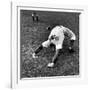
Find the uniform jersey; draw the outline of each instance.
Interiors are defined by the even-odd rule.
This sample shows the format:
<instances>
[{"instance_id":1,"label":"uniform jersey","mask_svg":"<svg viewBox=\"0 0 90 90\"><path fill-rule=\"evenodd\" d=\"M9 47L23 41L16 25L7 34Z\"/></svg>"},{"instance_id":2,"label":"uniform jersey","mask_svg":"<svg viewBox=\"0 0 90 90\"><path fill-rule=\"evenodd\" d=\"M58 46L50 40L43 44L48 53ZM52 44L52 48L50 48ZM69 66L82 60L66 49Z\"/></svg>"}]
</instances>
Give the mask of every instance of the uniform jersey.
<instances>
[{"instance_id":1,"label":"uniform jersey","mask_svg":"<svg viewBox=\"0 0 90 90\"><path fill-rule=\"evenodd\" d=\"M61 44L62 44L62 43L64 39L64 34L62 28L59 26L57 26L53 28L48 38L50 39L52 35L53 36L56 37L52 40L50 41L54 44L58 44L56 45Z\"/></svg>"},{"instance_id":2,"label":"uniform jersey","mask_svg":"<svg viewBox=\"0 0 90 90\"><path fill-rule=\"evenodd\" d=\"M75 34L69 29L63 26L57 26L53 28L49 36L49 38L53 35L59 38L59 40L64 37L62 36L65 35L69 37L71 39L75 40L76 38Z\"/></svg>"}]
</instances>

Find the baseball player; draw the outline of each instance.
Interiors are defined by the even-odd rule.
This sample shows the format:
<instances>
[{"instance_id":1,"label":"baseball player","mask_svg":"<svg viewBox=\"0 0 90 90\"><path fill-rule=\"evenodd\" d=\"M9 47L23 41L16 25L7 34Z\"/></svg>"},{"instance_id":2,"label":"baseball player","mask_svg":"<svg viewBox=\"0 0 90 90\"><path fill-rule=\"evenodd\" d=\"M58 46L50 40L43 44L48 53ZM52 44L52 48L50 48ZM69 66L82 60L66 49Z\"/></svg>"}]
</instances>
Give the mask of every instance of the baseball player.
<instances>
[{"instance_id":1,"label":"baseball player","mask_svg":"<svg viewBox=\"0 0 90 90\"><path fill-rule=\"evenodd\" d=\"M38 58L37 53L39 53L43 48L44 47L48 48L47 47L51 45L49 44L54 44L55 46L55 55L53 57L51 62L47 64L49 65L46 66L51 67L53 67L57 58L59 53L63 47L62 47L65 36L66 34L70 39L70 45L69 50L73 50L72 49L73 44L76 39L76 37L74 33L69 29L61 25L60 26L56 26L52 29L47 41L43 42L42 45L39 46L32 55L33 58Z\"/></svg>"},{"instance_id":2,"label":"baseball player","mask_svg":"<svg viewBox=\"0 0 90 90\"><path fill-rule=\"evenodd\" d=\"M35 11L34 13L33 11L32 16L33 21L37 21L38 23L38 15Z\"/></svg>"}]
</instances>

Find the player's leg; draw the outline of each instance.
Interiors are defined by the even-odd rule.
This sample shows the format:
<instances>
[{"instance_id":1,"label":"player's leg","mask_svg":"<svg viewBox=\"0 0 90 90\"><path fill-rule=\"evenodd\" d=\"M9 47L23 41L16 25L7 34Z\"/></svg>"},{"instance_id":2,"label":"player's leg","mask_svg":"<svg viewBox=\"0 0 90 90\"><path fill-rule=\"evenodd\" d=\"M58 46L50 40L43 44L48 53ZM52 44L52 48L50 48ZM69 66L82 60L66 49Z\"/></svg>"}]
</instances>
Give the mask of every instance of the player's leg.
<instances>
[{"instance_id":1,"label":"player's leg","mask_svg":"<svg viewBox=\"0 0 90 90\"><path fill-rule=\"evenodd\" d=\"M74 41L76 40L70 40L69 52L71 53L74 52L73 45L74 47Z\"/></svg>"},{"instance_id":2,"label":"player's leg","mask_svg":"<svg viewBox=\"0 0 90 90\"><path fill-rule=\"evenodd\" d=\"M38 23L38 16L36 16L36 20Z\"/></svg>"},{"instance_id":3,"label":"player's leg","mask_svg":"<svg viewBox=\"0 0 90 90\"><path fill-rule=\"evenodd\" d=\"M62 51L62 45L56 45L56 50L51 62L48 64L48 67L53 67L57 60L59 53L60 52Z\"/></svg>"},{"instance_id":4,"label":"player's leg","mask_svg":"<svg viewBox=\"0 0 90 90\"><path fill-rule=\"evenodd\" d=\"M33 58L37 58L39 56L35 56L44 48L42 47L46 47L47 48L50 44L51 42L48 40L44 42L34 51L33 55L32 53Z\"/></svg>"},{"instance_id":5,"label":"player's leg","mask_svg":"<svg viewBox=\"0 0 90 90\"><path fill-rule=\"evenodd\" d=\"M53 56L52 60L48 65L48 67L53 67L56 61L60 50L58 50L60 49L56 50L54 57Z\"/></svg>"},{"instance_id":6,"label":"player's leg","mask_svg":"<svg viewBox=\"0 0 90 90\"><path fill-rule=\"evenodd\" d=\"M74 41L75 43L76 37L74 35L70 40L69 50L70 52L74 52L73 45L74 47Z\"/></svg>"},{"instance_id":7,"label":"player's leg","mask_svg":"<svg viewBox=\"0 0 90 90\"><path fill-rule=\"evenodd\" d=\"M32 19L34 23L34 16L32 16Z\"/></svg>"},{"instance_id":8,"label":"player's leg","mask_svg":"<svg viewBox=\"0 0 90 90\"><path fill-rule=\"evenodd\" d=\"M33 58L38 58L38 56L36 56L43 48L43 46L41 45L34 51L33 55L32 53Z\"/></svg>"},{"instance_id":9,"label":"player's leg","mask_svg":"<svg viewBox=\"0 0 90 90\"><path fill-rule=\"evenodd\" d=\"M59 53L60 52L62 51L62 47L64 39L64 37L63 33L59 39L56 38L56 40L51 42L54 44L55 44L55 48L56 50L51 62L51 63L48 64L48 67L53 67L57 60Z\"/></svg>"}]
</instances>

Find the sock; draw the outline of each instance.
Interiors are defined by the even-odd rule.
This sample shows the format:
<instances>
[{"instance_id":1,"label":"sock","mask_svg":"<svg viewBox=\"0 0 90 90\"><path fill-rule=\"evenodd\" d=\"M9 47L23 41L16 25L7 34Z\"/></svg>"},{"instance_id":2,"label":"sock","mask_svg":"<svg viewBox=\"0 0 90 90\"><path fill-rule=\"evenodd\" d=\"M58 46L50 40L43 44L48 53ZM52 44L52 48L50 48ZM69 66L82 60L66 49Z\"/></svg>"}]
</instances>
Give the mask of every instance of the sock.
<instances>
[{"instance_id":1,"label":"sock","mask_svg":"<svg viewBox=\"0 0 90 90\"><path fill-rule=\"evenodd\" d=\"M35 54L39 53L43 48L43 46L41 45L35 50Z\"/></svg>"}]
</instances>

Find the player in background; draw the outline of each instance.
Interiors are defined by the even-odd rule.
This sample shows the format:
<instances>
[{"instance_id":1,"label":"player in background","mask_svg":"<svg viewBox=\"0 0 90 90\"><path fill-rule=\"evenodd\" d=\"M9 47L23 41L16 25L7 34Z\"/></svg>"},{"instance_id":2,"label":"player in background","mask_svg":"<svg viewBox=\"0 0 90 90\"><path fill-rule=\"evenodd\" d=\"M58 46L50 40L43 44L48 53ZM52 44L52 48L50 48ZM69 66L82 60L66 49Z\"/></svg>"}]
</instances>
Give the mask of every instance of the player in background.
<instances>
[{"instance_id":1,"label":"player in background","mask_svg":"<svg viewBox=\"0 0 90 90\"><path fill-rule=\"evenodd\" d=\"M38 22L38 14L36 12L32 12L32 18L33 22L36 21Z\"/></svg>"}]
</instances>

